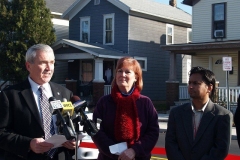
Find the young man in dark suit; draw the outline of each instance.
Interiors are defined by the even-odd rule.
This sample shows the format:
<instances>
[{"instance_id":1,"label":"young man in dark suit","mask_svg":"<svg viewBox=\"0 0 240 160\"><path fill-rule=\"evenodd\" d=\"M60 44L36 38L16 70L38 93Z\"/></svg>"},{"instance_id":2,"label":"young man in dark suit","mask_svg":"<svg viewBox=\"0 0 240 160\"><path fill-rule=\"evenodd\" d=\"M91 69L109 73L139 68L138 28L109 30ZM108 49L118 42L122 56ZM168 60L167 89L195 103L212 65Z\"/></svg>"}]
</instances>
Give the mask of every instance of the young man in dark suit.
<instances>
[{"instance_id":1,"label":"young man in dark suit","mask_svg":"<svg viewBox=\"0 0 240 160\"><path fill-rule=\"evenodd\" d=\"M234 115L234 122L236 129L237 139L239 147L240 149L240 94L237 101L237 108Z\"/></svg>"},{"instance_id":2,"label":"young man in dark suit","mask_svg":"<svg viewBox=\"0 0 240 160\"><path fill-rule=\"evenodd\" d=\"M40 104L41 103L39 99L43 93L45 95L46 99L50 97L54 97L59 100L65 98L69 101L72 96L72 92L58 84L50 82L54 71L54 67L55 59L53 51L50 46L42 44L38 44L29 48L26 54L26 67L29 72L29 75L27 79L21 83L10 87L0 93L0 147L5 151L4 160L21 160L25 159L30 160L47 160L49 159L58 160L58 154L63 151L71 158L70 152L74 153L75 143L74 141L68 141L62 144L63 147L58 148L50 157L49 151L53 146L53 144L45 142L45 138L48 130L44 129L53 125L49 122L49 126L42 122L47 122L46 118L52 119L51 114L47 117L42 114L50 110L44 110ZM41 94L39 88L43 87Z\"/></svg>"},{"instance_id":3,"label":"young man in dark suit","mask_svg":"<svg viewBox=\"0 0 240 160\"><path fill-rule=\"evenodd\" d=\"M193 67L190 72L190 76L188 84L188 91L191 98L191 103L184 104L173 109L170 113L168 122L168 126L165 139L165 145L167 156L169 160L224 160L228 153L231 139L232 113L223 107L219 105L212 102L210 99L214 97L215 87L215 78L214 73L209 70L205 69L201 67Z\"/></svg>"}]
</instances>

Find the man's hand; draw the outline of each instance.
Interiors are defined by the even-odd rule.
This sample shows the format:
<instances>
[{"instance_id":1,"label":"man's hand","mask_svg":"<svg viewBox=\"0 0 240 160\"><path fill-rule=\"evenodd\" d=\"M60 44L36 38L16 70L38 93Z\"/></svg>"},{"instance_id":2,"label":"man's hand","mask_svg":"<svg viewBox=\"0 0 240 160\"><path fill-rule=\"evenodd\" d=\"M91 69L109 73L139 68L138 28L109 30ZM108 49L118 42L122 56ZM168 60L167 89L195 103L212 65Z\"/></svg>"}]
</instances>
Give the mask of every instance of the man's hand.
<instances>
[{"instance_id":1,"label":"man's hand","mask_svg":"<svg viewBox=\"0 0 240 160\"><path fill-rule=\"evenodd\" d=\"M45 152L49 151L54 145L50 143L44 142L46 141L42 138L35 138L31 140L30 144L30 148L33 152L37 153L41 153L43 154Z\"/></svg>"},{"instance_id":2,"label":"man's hand","mask_svg":"<svg viewBox=\"0 0 240 160\"><path fill-rule=\"evenodd\" d=\"M71 140L65 142L61 145L64 146L66 148L71 149L75 149L76 143L73 139L73 141L69 141Z\"/></svg>"},{"instance_id":3,"label":"man's hand","mask_svg":"<svg viewBox=\"0 0 240 160\"><path fill-rule=\"evenodd\" d=\"M124 151L119 155L118 160L135 160L135 151L131 148L128 149Z\"/></svg>"}]
</instances>

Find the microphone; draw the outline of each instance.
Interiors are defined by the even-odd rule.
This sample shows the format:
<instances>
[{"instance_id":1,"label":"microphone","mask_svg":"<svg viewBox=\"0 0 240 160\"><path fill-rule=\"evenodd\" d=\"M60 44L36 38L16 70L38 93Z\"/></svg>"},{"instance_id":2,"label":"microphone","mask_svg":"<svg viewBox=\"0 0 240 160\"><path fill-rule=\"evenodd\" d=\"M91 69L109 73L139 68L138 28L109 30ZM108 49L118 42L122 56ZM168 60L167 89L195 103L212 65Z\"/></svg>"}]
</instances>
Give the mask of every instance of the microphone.
<instances>
[{"instance_id":1,"label":"microphone","mask_svg":"<svg viewBox=\"0 0 240 160\"><path fill-rule=\"evenodd\" d=\"M71 103L72 101L74 108L75 106L74 110L76 113L76 114L80 113L81 117L81 120L80 125L84 126L83 127L83 132L88 132L86 133L90 136L94 136L98 131L98 130L95 124L92 120L88 119L88 118L84 111L86 106L87 106L87 104L85 100L82 101L78 96L74 96L72 97L71 98Z\"/></svg>"},{"instance_id":2,"label":"microphone","mask_svg":"<svg viewBox=\"0 0 240 160\"><path fill-rule=\"evenodd\" d=\"M71 140L75 138L74 133L74 132L69 126L68 128L65 118L62 116L61 112L63 109L64 108L60 100L56 100L56 98L54 97L50 97L49 100L50 106L50 110L52 114L56 113L57 115L57 120L56 124L58 127L59 125L61 129L62 127L62 131L65 136L67 140Z\"/></svg>"},{"instance_id":3,"label":"microphone","mask_svg":"<svg viewBox=\"0 0 240 160\"><path fill-rule=\"evenodd\" d=\"M74 135L76 135L75 127L74 127L71 117L73 115L74 109L72 102L68 102L66 98L63 98L63 102L62 103L63 107L62 114L67 122L67 123L71 128L73 132Z\"/></svg>"},{"instance_id":4,"label":"microphone","mask_svg":"<svg viewBox=\"0 0 240 160\"><path fill-rule=\"evenodd\" d=\"M81 110L85 111L87 104L88 103L84 100L81 100L79 97L74 95L74 96L71 97L71 101L74 107L74 111L77 113L81 112L79 111Z\"/></svg>"},{"instance_id":5,"label":"microphone","mask_svg":"<svg viewBox=\"0 0 240 160\"><path fill-rule=\"evenodd\" d=\"M49 101L50 105L49 109L51 110L49 111L53 114L57 114L55 113L58 112L58 111L63 109L63 106L60 100L56 100L56 98L54 97L50 97L48 101Z\"/></svg>"},{"instance_id":6,"label":"microphone","mask_svg":"<svg viewBox=\"0 0 240 160\"><path fill-rule=\"evenodd\" d=\"M63 108L61 114L62 112L62 115L68 114L69 113L71 117L73 115L74 111L74 107L72 103L73 102L68 102L66 98L63 98L63 103L62 101Z\"/></svg>"}]
</instances>

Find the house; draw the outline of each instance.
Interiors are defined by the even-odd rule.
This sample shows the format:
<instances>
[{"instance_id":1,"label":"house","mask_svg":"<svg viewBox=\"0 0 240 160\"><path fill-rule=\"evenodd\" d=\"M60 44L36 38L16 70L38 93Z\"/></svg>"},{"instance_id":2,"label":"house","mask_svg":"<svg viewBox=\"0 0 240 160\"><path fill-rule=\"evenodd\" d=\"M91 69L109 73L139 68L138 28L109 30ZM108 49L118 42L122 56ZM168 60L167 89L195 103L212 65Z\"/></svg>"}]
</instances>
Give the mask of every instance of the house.
<instances>
[{"instance_id":1,"label":"house","mask_svg":"<svg viewBox=\"0 0 240 160\"><path fill-rule=\"evenodd\" d=\"M215 74L216 78L218 82L218 98L223 101L226 101L227 97L226 96L226 83L227 83L230 88L230 94L229 98L231 102L237 102L237 98L240 90L239 86L240 84L240 65L239 67L240 57L239 55L240 51L240 28L238 27L238 23L240 20L239 13L240 15L240 10L238 9L240 5L240 1L224 0L183 0L183 4L187 5L192 6L192 42L188 44L165 45L160 47L163 49L170 52L171 58L171 62L175 63L174 57L178 55L178 54L191 55L191 60L192 66L201 66L208 69L212 70ZM232 71L227 72L223 70L223 57L232 57ZM174 81L179 81L177 74L173 74L172 77ZM177 67L171 67L171 73L176 73ZM226 82L226 78L228 81Z\"/></svg>"},{"instance_id":2,"label":"house","mask_svg":"<svg viewBox=\"0 0 240 160\"><path fill-rule=\"evenodd\" d=\"M69 20L69 38L60 40L52 46L55 52L56 62L68 62L68 67L61 72L68 73L67 79L53 79L59 83L66 83L68 87L72 88L75 94L80 95L89 82L93 82L93 101L96 103L99 98L105 94L110 92L104 93L104 89L108 89L115 72L114 70L118 59L125 56L130 56L138 60L142 67L144 84L142 94L149 96L154 101L166 101L166 87L165 82L168 78L170 58L168 52L160 48L160 45L179 43L186 43L191 40L187 37L191 32L191 15L176 7L155 2L151 0L77 0L63 13L62 18ZM184 77L182 81L187 81L186 63L189 58L188 56L176 55L178 71L183 74L178 77ZM184 65L185 71L181 71Z\"/></svg>"}]
</instances>

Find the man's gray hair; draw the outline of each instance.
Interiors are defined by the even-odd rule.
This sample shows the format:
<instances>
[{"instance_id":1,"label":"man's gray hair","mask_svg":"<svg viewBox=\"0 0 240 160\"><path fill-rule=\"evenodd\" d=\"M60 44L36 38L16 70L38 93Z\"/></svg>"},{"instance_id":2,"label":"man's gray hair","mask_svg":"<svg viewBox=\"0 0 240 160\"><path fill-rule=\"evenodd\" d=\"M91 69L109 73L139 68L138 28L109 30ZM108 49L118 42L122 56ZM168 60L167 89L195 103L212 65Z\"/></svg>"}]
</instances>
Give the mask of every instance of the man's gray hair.
<instances>
[{"instance_id":1,"label":"man's gray hair","mask_svg":"<svg viewBox=\"0 0 240 160\"><path fill-rule=\"evenodd\" d=\"M32 46L27 50L25 58L25 61L30 63L34 63L34 60L36 56L37 52L38 51L42 51L50 54L52 53L54 55L53 49L48 45L42 44L37 44Z\"/></svg>"}]
</instances>

